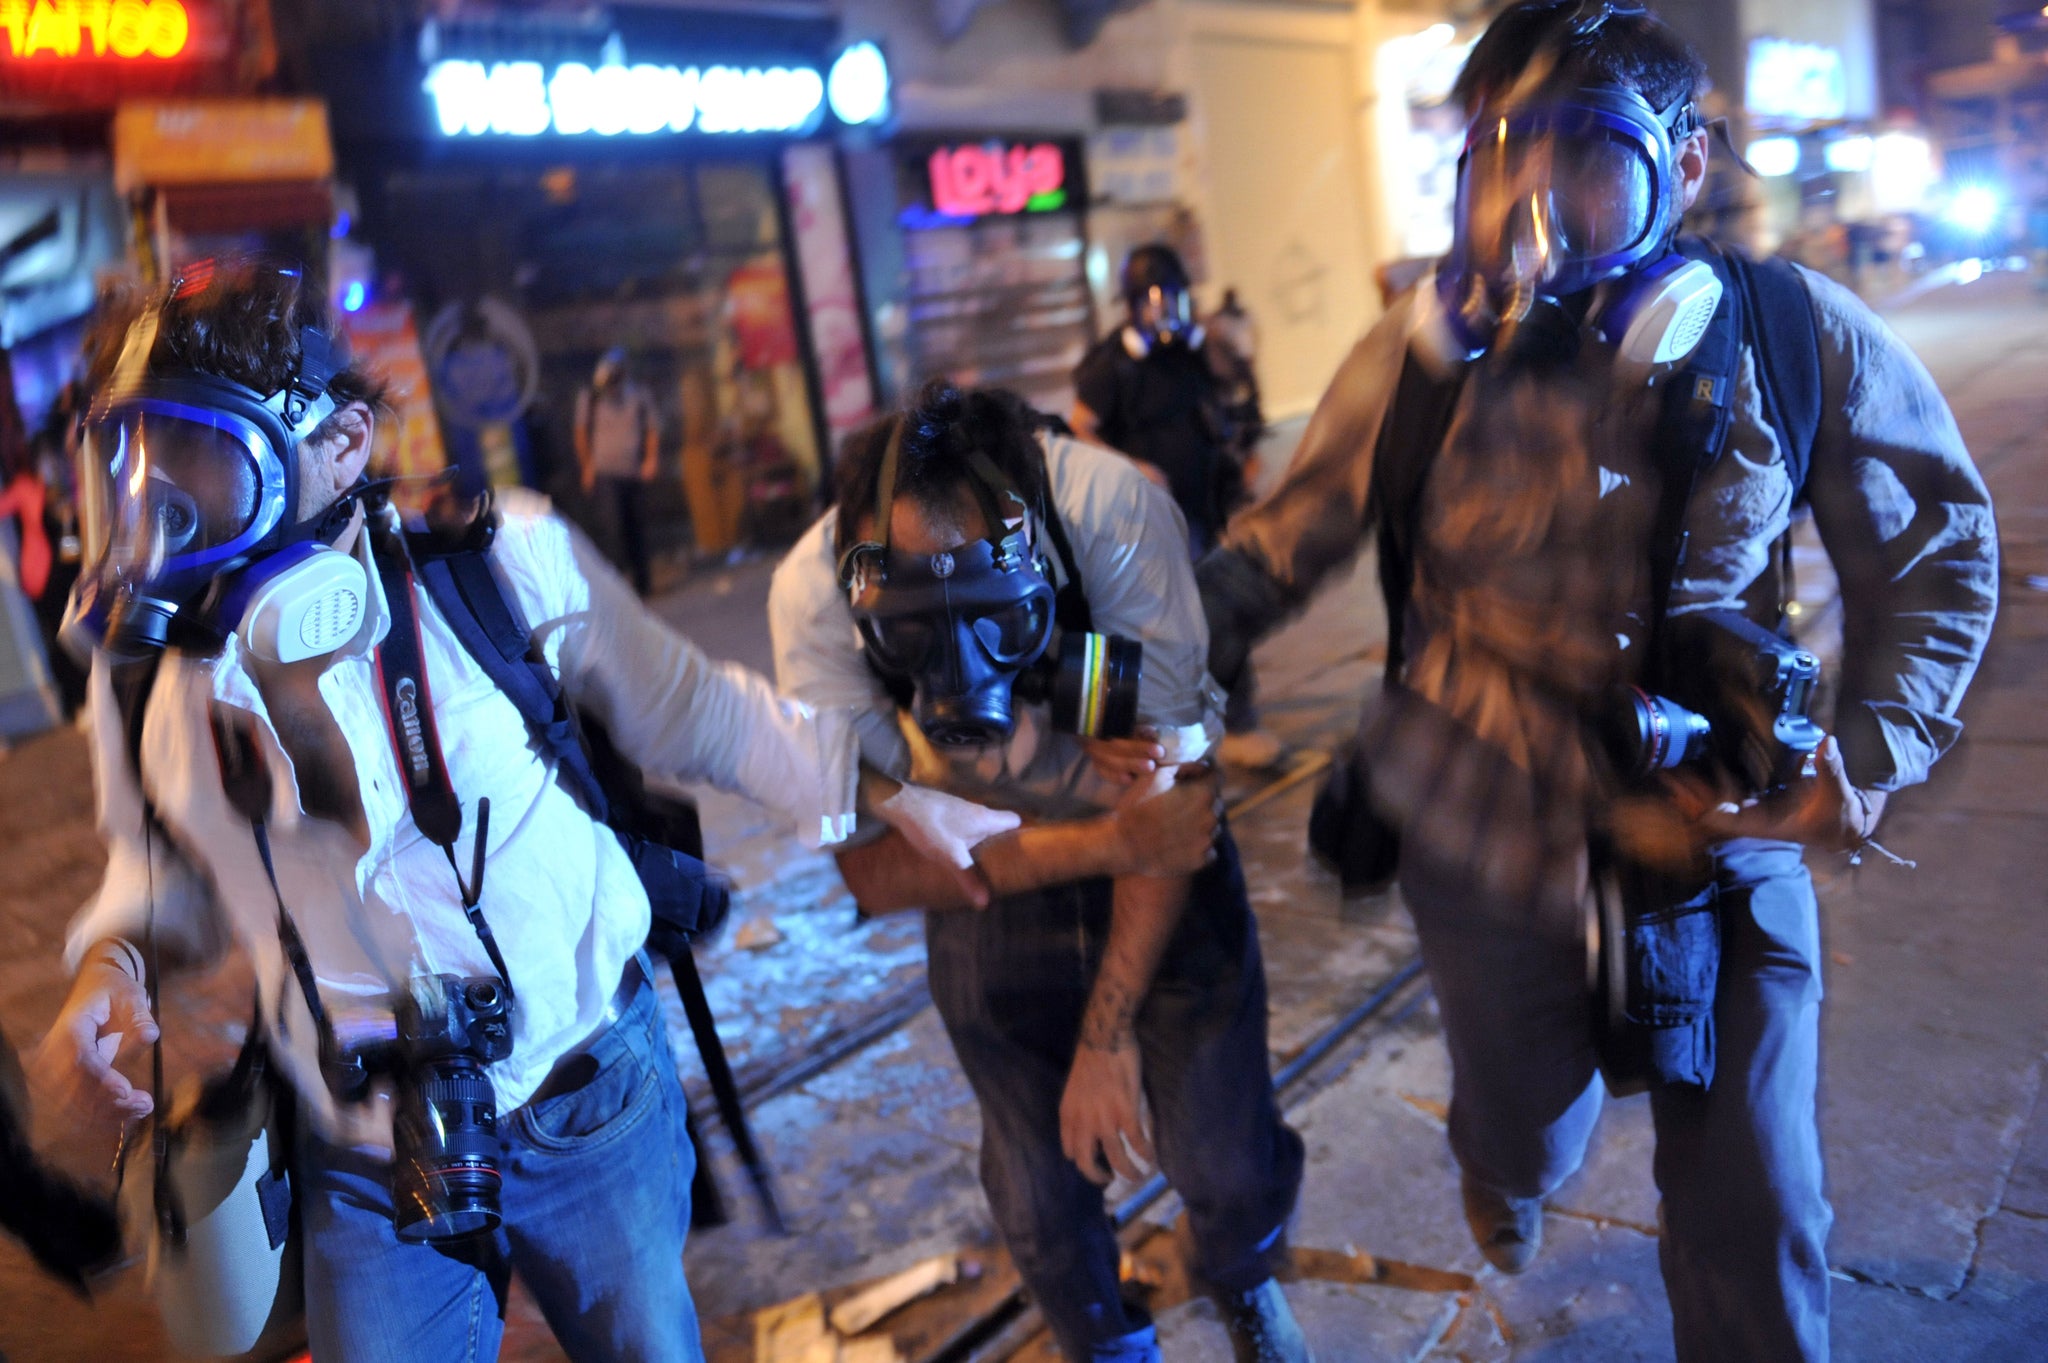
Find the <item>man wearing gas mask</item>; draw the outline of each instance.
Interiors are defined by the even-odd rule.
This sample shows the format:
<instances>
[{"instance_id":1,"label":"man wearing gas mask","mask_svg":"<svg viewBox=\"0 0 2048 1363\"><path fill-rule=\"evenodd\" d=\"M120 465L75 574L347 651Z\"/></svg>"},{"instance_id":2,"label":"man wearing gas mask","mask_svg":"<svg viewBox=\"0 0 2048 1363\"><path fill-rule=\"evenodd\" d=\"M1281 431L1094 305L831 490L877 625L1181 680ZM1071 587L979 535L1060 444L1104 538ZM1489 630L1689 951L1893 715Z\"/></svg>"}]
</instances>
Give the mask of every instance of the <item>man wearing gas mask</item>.
<instances>
[{"instance_id":1,"label":"man wearing gas mask","mask_svg":"<svg viewBox=\"0 0 2048 1363\"><path fill-rule=\"evenodd\" d=\"M1189 1206L1199 1272L1215 1294L1241 1359L1289 1363L1309 1356L1272 1271L1302 1171L1302 1143L1277 1115L1266 1055L1264 970L1234 845L1219 825L1214 783L1195 766L1221 730L1183 522L1169 497L1121 457L1063 436L1011 394L929 385L909 410L851 436L839 459L838 502L777 568L769 609L780 684L812 704L857 707L864 751L875 765L1026 816L1024 828L983 842L974 857L995 898L974 912L946 871L889 835L850 841L838 864L864 911L925 908L931 991L983 1113L982 1179L999 1229L1067 1358L1136 1361L1159 1356L1152 1325L1119 1297L1117 1246L1101 1190L1115 1173L1136 1179L1155 1158Z\"/></svg>"},{"instance_id":2,"label":"man wearing gas mask","mask_svg":"<svg viewBox=\"0 0 2048 1363\"><path fill-rule=\"evenodd\" d=\"M79 1119L143 1117L157 1105L109 1063L120 1045L156 1038L144 978L243 951L255 967L262 1034L303 1115L289 1184L303 1238L307 1326L315 1360L494 1358L510 1273L522 1276L570 1353L584 1358L702 1359L681 1261L694 1156L646 955L653 878L601 818L559 743L533 730L466 633L486 612L460 618L431 585L444 541L472 549L466 599L492 595L522 638L498 643L608 731L647 773L718 783L787 816L811 846L843 839L859 804L950 865L1015 820L863 771L850 717L779 699L759 676L713 662L650 615L581 537L533 498L436 534L402 522L364 475L380 400L375 382L349 363L322 300L291 268L225 261L193 267L131 318L110 318L99 338L83 465L90 565L74 607L75 628L93 644L91 731L109 869L68 935L76 984L34 1067Z\"/></svg>"},{"instance_id":3,"label":"man wearing gas mask","mask_svg":"<svg viewBox=\"0 0 2048 1363\"><path fill-rule=\"evenodd\" d=\"M1398 846L1399 881L1434 981L1455 1080L1448 1127L1472 1232L1493 1265L1518 1273L1540 1249L1543 1200L1579 1166L1605 1087L1651 1090L1662 1206L1660 1251L1681 1361L1816 1360L1828 1356L1827 1206L1815 1114L1820 978L1817 907L1801 853L1862 851L1891 791L1917 783L1960 733L1955 714L1995 612L1997 552L1989 497L1926 370L1852 294L1784 263L1750 262L1676 233L1707 172L1703 64L1668 28L1633 4L1534 0L1500 14L1476 46L1456 88L1470 118L1451 252L1356 347L1325 396L1280 487L1235 520L1199 569L1218 679L1374 536L1389 608L1389 675L1361 730L1347 788L1371 809L1339 852ZM1807 717L1816 662L1778 634L1789 592L1778 551L1803 498L1841 577L1845 657L1829 736Z\"/></svg>"}]
</instances>

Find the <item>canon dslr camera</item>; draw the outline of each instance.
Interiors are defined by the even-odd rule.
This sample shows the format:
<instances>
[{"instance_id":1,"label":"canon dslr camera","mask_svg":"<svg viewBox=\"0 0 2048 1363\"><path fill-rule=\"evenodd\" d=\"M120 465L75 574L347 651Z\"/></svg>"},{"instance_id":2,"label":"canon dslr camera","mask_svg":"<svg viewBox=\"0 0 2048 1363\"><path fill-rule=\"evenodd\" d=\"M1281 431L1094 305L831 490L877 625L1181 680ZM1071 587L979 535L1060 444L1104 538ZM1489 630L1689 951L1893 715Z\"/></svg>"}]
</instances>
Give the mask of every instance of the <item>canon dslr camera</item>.
<instances>
[{"instance_id":1,"label":"canon dslr camera","mask_svg":"<svg viewBox=\"0 0 2048 1363\"><path fill-rule=\"evenodd\" d=\"M1781 788L1801 776L1825 735L1810 715L1821 666L1814 654L1734 611L1718 610L1673 615L1666 621L1664 671L1667 695L1655 695L1635 686L1608 716L1608 747L1619 771L1630 780L1644 780L1659 772L1704 759L1733 775L1749 792L1764 793Z\"/></svg>"},{"instance_id":2,"label":"canon dslr camera","mask_svg":"<svg viewBox=\"0 0 2048 1363\"><path fill-rule=\"evenodd\" d=\"M333 1050L326 1063L328 1086L344 1102L366 1098L374 1075L389 1074L396 1082L392 1183L395 1229L408 1242L443 1242L494 1230L502 1221L494 1091L486 1067L512 1055L513 998L499 978L438 974L415 976L408 991L390 996L388 1010L335 1024Z\"/></svg>"}]
</instances>

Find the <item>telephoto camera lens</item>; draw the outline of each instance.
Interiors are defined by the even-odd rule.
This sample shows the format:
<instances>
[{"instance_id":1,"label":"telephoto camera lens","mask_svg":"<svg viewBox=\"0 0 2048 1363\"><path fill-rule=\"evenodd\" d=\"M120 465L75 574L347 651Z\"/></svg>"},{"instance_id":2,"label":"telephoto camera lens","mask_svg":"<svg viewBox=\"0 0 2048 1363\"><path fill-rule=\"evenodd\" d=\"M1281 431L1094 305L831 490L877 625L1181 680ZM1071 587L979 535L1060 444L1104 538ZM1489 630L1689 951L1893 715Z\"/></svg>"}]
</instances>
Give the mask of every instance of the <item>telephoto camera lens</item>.
<instances>
[{"instance_id":1,"label":"telephoto camera lens","mask_svg":"<svg viewBox=\"0 0 2048 1363\"><path fill-rule=\"evenodd\" d=\"M395 1123L393 1181L394 1219L398 1236L408 1242L441 1242L492 1231L502 1222L494 1091L483 1063L460 1053L421 1065L401 1091Z\"/></svg>"},{"instance_id":2,"label":"telephoto camera lens","mask_svg":"<svg viewBox=\"0 0 2048 1363\"><path fill-rule=\"evenodd\" d=\"M1663 697L1653 695L1638 687L1631 687L1619 718L1619 730L1612 747L1619 767L1631 779L1642 779L1664 770L1671 769L1705 754L1711 727L1707 718Z\"/></svg>"}]
</instances>

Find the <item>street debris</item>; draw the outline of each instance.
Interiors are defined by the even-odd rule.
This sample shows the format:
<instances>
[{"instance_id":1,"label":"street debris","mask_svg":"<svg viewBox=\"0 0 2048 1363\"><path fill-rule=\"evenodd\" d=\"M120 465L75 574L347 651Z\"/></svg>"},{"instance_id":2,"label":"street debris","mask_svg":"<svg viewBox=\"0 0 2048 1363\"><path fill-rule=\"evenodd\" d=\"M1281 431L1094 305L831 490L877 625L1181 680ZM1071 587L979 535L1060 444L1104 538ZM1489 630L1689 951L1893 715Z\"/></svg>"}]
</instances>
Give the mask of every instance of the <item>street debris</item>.
<instances>
[{"instance_id":1,"label":"street debris","mask_svg":"<svg viewBox=\"0 0 2048 1363\"><path fill-rule=\"evenodd\" d=\"M732 944L735 949L753 951L764 950L777 944L784 940L784 935L771 918L764 916L756 918L750 918L736 929L732 938Z\"/></svg>"},{"instance_id":2,"label":"street debris","mask_svg":"<svg viewBox=\"0 0 2048 1363\"><path fill-rule=\"evenodd\" d=\"M959 1279L963 1267L958 1254L946 1254L931 1258L871 1285L834 1307L829 1317L832 1328L844 1336L858 1335L908 1303L942 1286L951 1285Z\"/></svg>"}]
</instances>

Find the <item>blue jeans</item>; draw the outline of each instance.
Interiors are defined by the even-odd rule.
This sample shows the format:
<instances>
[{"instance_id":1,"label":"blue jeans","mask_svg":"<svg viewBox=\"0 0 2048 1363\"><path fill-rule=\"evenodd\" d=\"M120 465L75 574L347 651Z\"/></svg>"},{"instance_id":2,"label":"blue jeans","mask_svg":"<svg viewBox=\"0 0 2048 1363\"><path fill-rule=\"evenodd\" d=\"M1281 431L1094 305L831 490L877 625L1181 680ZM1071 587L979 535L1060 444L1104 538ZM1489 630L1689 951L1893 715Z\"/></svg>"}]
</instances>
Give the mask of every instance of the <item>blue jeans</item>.
<instances>
[{"instance_id":1,"label":"blue jeans","mask_svg":"<svg viewBox=\"0 0 2048 1363\"><path fill-rule=\"evenodd\" d=\"M1110 922L1111 882L1093 879L999 900L983 911L958 910L927 915L930 982L934 998L984 1119L980 1172L997 1227L1067 1359L1141 1363L1159 1356L1149 1323L1122 1303L1118 1277L1119 1251L1100 1188L1087 1180L1061 1150L1059 1108ZM1234 844L1225 833L1219 859L1195 878L1188 905L1136 1020L1141 1068L1160 1165L1188 1207L1199 1276L1219 1290L1244 1292L1270 1278L1303 1173L1303 1141L1280 1120L1269 1073L1263 964Z\"/></svg>"},{"instance_id":2,"label":"blue jeans","mask_svg":"<svg viewBox=\"0 0 2048 1363\"><path fill-rule=\"evenodd\" d=\"M1833 1216L1824 1192L1815 1102L1821 984L1817 903L1799 849L1791 844L1741 840L1717 848L1723 952L1714 1009L1717 1061L1712 1086L1656 1088L1651 1098L1657 1141L1654 1171L1662 1199L1660 1254L1680 1363L1820 1363L1827 1358L1829 1283L1824 1244ZM1449 1140L1466 1175L1512 1198L1545 1197L1578 1168L1603 1100L1581 941L1545 940L1519 924L1512 905L1483 904L1461 869L1405 856L1400 879L1435 987L1454 1073Z\"/></svg>"},{"instance_id":3,"label":"blue jeans","mask_svg":"<svg viewBox=\"0 0 2048 1363\"><path fill-rule=\"evenodd\" d=\"M695 1156L684 1130L685 1102L662 1024L656 991L643 975L636 987L622 991L620 1016L579 1054L564 1061L541 1097L500 1118L503 1223L495 1233L440 1247L400 1242L393 1228L388 1165L308 1138L301 1145L296 1188L304 1230L308 1330L315 1363L388 1363L392 1360L492 1360L498 1356L509 1275L519 1273L570 1359L703 1363L698 1324L681 1266Z\"/></svg>"}]
</instances>

